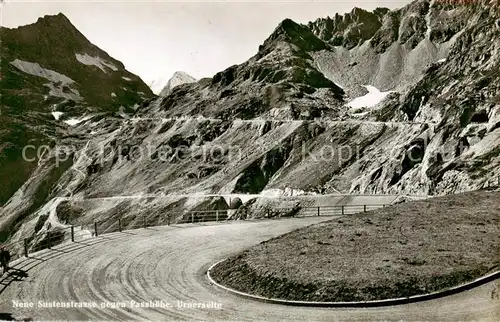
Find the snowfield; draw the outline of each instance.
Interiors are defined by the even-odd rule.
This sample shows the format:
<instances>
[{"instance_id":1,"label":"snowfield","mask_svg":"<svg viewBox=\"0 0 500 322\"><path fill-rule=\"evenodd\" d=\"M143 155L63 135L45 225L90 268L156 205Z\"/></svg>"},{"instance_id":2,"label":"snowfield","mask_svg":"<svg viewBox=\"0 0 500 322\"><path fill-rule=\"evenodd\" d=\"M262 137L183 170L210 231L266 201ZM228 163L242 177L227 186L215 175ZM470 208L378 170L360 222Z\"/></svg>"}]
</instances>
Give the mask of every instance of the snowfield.
<instances>
[{"instance_id":1,"label":"snowfield","mask_svg":"<svg viewBox=\"0 0 500 322\"><path fill-rule=\"evenodd\" d=\"M114 71L118 71L118 68L112 64L106 61L99 57L94 57L89 55L85 53L86 54L75 54L77 60L81 63L88 66L95 66L102 70L104 73L108 73L107 72L105 68L106 67Z\"/></svg>"},{"instance_id":2,"label":"snowfield","mask_svg":"<svg viewBox=\"0 0 500 322\"><path fill-rule=\"evenodd\" d=\"M56 112L52 112L52 114L55 120L59 120L60 118L64 113L62 112L54 111Z\"/></svg>"},{"instance_id":3,"label":"snowfield","mask_svg":"<svg viewBox=\"0 0 500 322\"><path fill-rule=\"evenodd\" d=\"M67 76L51 70L41 67L38 63L34 63L21 60L17 59L10 63L12 65L23 72L31 75L36 76L42 77L54 83L60 82L64 85L74 83L74 80L73 80Z\"/></svg>"},{"instance_id":4,"label":"snowfield","mask_svg":"<svg viewBox=\"0 0 500 322\"><path fill-rule=\"evenodd\" d=\"M208 281L206 271L212 264L266 240L287 233L292 230L328 220L333 217L308 217L310 218L255 221L242 221L232 224L204 224L155 227L105 235L59 246L33 254L30 258L24 258L12 263L14 267L27 272L28 276L24 281L12 281L7 276L0 297L0 311L12 314L15 319L30 318L38 320L250 320L258 319L271 321L284 320L308 320L321 321L344 320L472 320L497 321L500 316L500 307L496 298L492 298L492 292L498 286L493 282L453 296L412 304L377 308L347 309L330 309L282 306L253 301L236 296L219 289ZM94 302L99 306L95 308L37 308L37 301L48 302ZM148 303L157 299L172 305L166 307L131 307L131 302ZM179 307L179 301L186 303L216 303L219 308ZM35 302L35 308L13 308L12 299L24 302ZM125 307L105 308L100 305L124 303Z\"/></svg>"},{"instance_id":5,"label":"snowfield","mask_svg":"<svg viewBox=\"0 0 500 322\"><path fill-rule=\"evenodd\" d=\"M72 118L64 121L64 123L69 124L67 125L73 126L77 125L82 122L89 120L93 116L87 116L79 119L75 118Z\"/></svg>"},{"instance_id":6,"label":"snowfield","mask_svg":"<svg viewBox=\"0 0 500 322\"><path fill-rule=\"evenodd\" d=\"M368 85L363 86L369 91L366 95L356 98L347 104L345 104L353 109L365 108L369 108L374 107L380 103L392 92L390 91L382 92L375 87Z\"/></svg>"},{"instance_id":7,"label":"snowfield","mask_svg":"<svg viewBox=\"0 0 500 322\"><path fill-rule=\"evenodd\" d=\"M77 101L84 99L80 95L78 91L69 87L69 85L75 83L75 81L67 76L51 70L41 67L38 63L34 63L21 60L17 59L10 63L12 65L23 72L31 75L41 77L46 79L51 82L43 85L47 86L50 90L49 95L56 97L60 97ZM65 91L65 87L67 87L66 90L69 89L69 91Z\"/></svg>"}]
</instances>

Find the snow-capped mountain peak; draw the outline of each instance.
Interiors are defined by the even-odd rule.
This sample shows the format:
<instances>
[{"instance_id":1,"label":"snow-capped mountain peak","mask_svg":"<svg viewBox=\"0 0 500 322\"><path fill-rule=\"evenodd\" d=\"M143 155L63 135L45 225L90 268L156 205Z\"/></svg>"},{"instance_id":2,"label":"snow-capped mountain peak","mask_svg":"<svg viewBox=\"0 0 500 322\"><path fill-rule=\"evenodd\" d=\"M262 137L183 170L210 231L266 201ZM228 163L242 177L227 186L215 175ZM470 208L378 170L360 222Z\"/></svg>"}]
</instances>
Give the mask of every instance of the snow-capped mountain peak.
<instances>
[{"instance_id":1,"label":"snow-capped mountain peak","mask_svg":"<svg viewBox=\"0 0 500 322\"><path fill-rule=\"evenodd\" d=\"M176 71L172 76L164 85L160 93L158 94L161 96L165 96L169 94L172 90L175 87L183 84L196 82L198 80L197 79L184 72L180 71Z\"/></svg>"},{"instance_id":2,"label":"snow-capped mountain peak","mask_svg":"<svg viewBox=\"0 0 500 322\"><path fill-rule=\"evenodd\" d=\"M196 82L197 79L182 71L176 71L170 78L164 77L160 77L150 83L149 86L153 92L157 95L163 96L168 95L169 92L175 87L182 84Z\"/></svg>"}]
</instances>

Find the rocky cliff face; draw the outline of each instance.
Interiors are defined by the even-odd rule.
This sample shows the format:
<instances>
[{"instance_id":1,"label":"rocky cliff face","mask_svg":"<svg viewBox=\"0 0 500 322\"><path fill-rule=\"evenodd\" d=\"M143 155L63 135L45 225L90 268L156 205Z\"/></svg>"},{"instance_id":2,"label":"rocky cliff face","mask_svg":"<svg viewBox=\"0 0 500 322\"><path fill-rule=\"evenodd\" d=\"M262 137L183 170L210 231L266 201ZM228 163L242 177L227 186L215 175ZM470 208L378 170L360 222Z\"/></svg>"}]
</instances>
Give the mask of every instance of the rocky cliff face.
<instances>
[{"instance_id":1,"label":"rocky cliff face","mask_svg":"<svg viewBox=\"0 0 500 322\"><path fill-rule=\"evenodd\" d=\"M241 65L232 66L208 79L175 87L169 95L152 100L138 109L133 118L126 121L111 117L89 120L73 128L71 136L65 137L59 144L77 147L67 168L53 167L58 151L52 150L49 158L37 165L34 174L0 211L1 229L14 231L13 239L43 230L46 220L63 228L70 213L77 221L88 222L97 217L111 226L119 215L133 222L140 213L153 217L174 209L178 220L185 210L211 207L211 200L192 194L215 195L235 193L269 195L292 189L301 193L346 193L434 195L477 189L500 176L500 95L499 66L500 12L496 4L481 2L470 4L417 1L400 10L378 9L372 13L357 9L346 15L317 20L306 27L285 19L259 48L257 54ZM43 207L34 209L29 207L43 183L51 188ZM51 184L44 181L55 170L63 174ZM263 204L255 201L253 207Z\"/></svg>"}]
</instances>

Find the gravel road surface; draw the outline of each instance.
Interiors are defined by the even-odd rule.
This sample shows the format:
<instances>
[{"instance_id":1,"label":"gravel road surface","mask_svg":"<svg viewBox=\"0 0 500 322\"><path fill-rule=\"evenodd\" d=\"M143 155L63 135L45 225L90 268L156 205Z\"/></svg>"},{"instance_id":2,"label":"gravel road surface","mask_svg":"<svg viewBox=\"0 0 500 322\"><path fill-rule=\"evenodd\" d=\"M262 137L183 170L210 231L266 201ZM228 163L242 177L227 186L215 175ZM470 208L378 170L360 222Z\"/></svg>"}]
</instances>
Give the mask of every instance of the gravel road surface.
<instances>
[{"instance_id":1,"label":"gravel road surface","mask_svg":"<svg viewBox=\"0 0 500 322\"><path fill-rule=\"evenodd\" d=\"M155 227L105 235L80 242L61 245L51 250L45 250L13 263L18 280L14 280L14 275L0 277L0 320L10 318L31 318L39 320L95 320L301 320L320 320L324 321L343 320L441 320L454 321L463 320L500 321L500 300L498 296L499 280L471 290L441 299L411 304L380 308L354 309L340 309L293 307L250 301L228 293L211 284L206 276L206 270L214 263L260 242L286 233L294 229L331 219L324 217L239 222L231 224L182 225L166 227ZM76 307L52 308L44 306L57 305L97 305L97 307ZM29 275L23 278L21 270ZM104 305L122 307L100 307Z\"/></svg>"}]
</instances>

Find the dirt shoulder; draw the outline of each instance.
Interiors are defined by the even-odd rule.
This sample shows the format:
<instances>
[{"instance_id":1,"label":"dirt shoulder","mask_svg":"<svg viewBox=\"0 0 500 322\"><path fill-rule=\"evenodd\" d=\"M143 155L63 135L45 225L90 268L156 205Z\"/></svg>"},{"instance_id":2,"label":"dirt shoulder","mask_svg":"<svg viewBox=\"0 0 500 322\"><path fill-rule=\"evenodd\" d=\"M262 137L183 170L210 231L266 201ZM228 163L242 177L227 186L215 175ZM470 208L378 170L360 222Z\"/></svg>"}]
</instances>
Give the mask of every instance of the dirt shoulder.
<instances>
[{"instance_id":1,"label":"dirt shoulder","mask_svg":"<svg viewBox=\"0 0 500 322\"><path fill-rule=\"evenodd\" d=\"M230 258L214 268L212 276L218 282L238 290L266 297L293 300L324 301L363 301L412 296L446 289L473 280L498 268L500 264L500 192L479 191L412 202L362 214L350 216L300 229L262 243L236 256Z\"/></svg>"}]
</instances>

